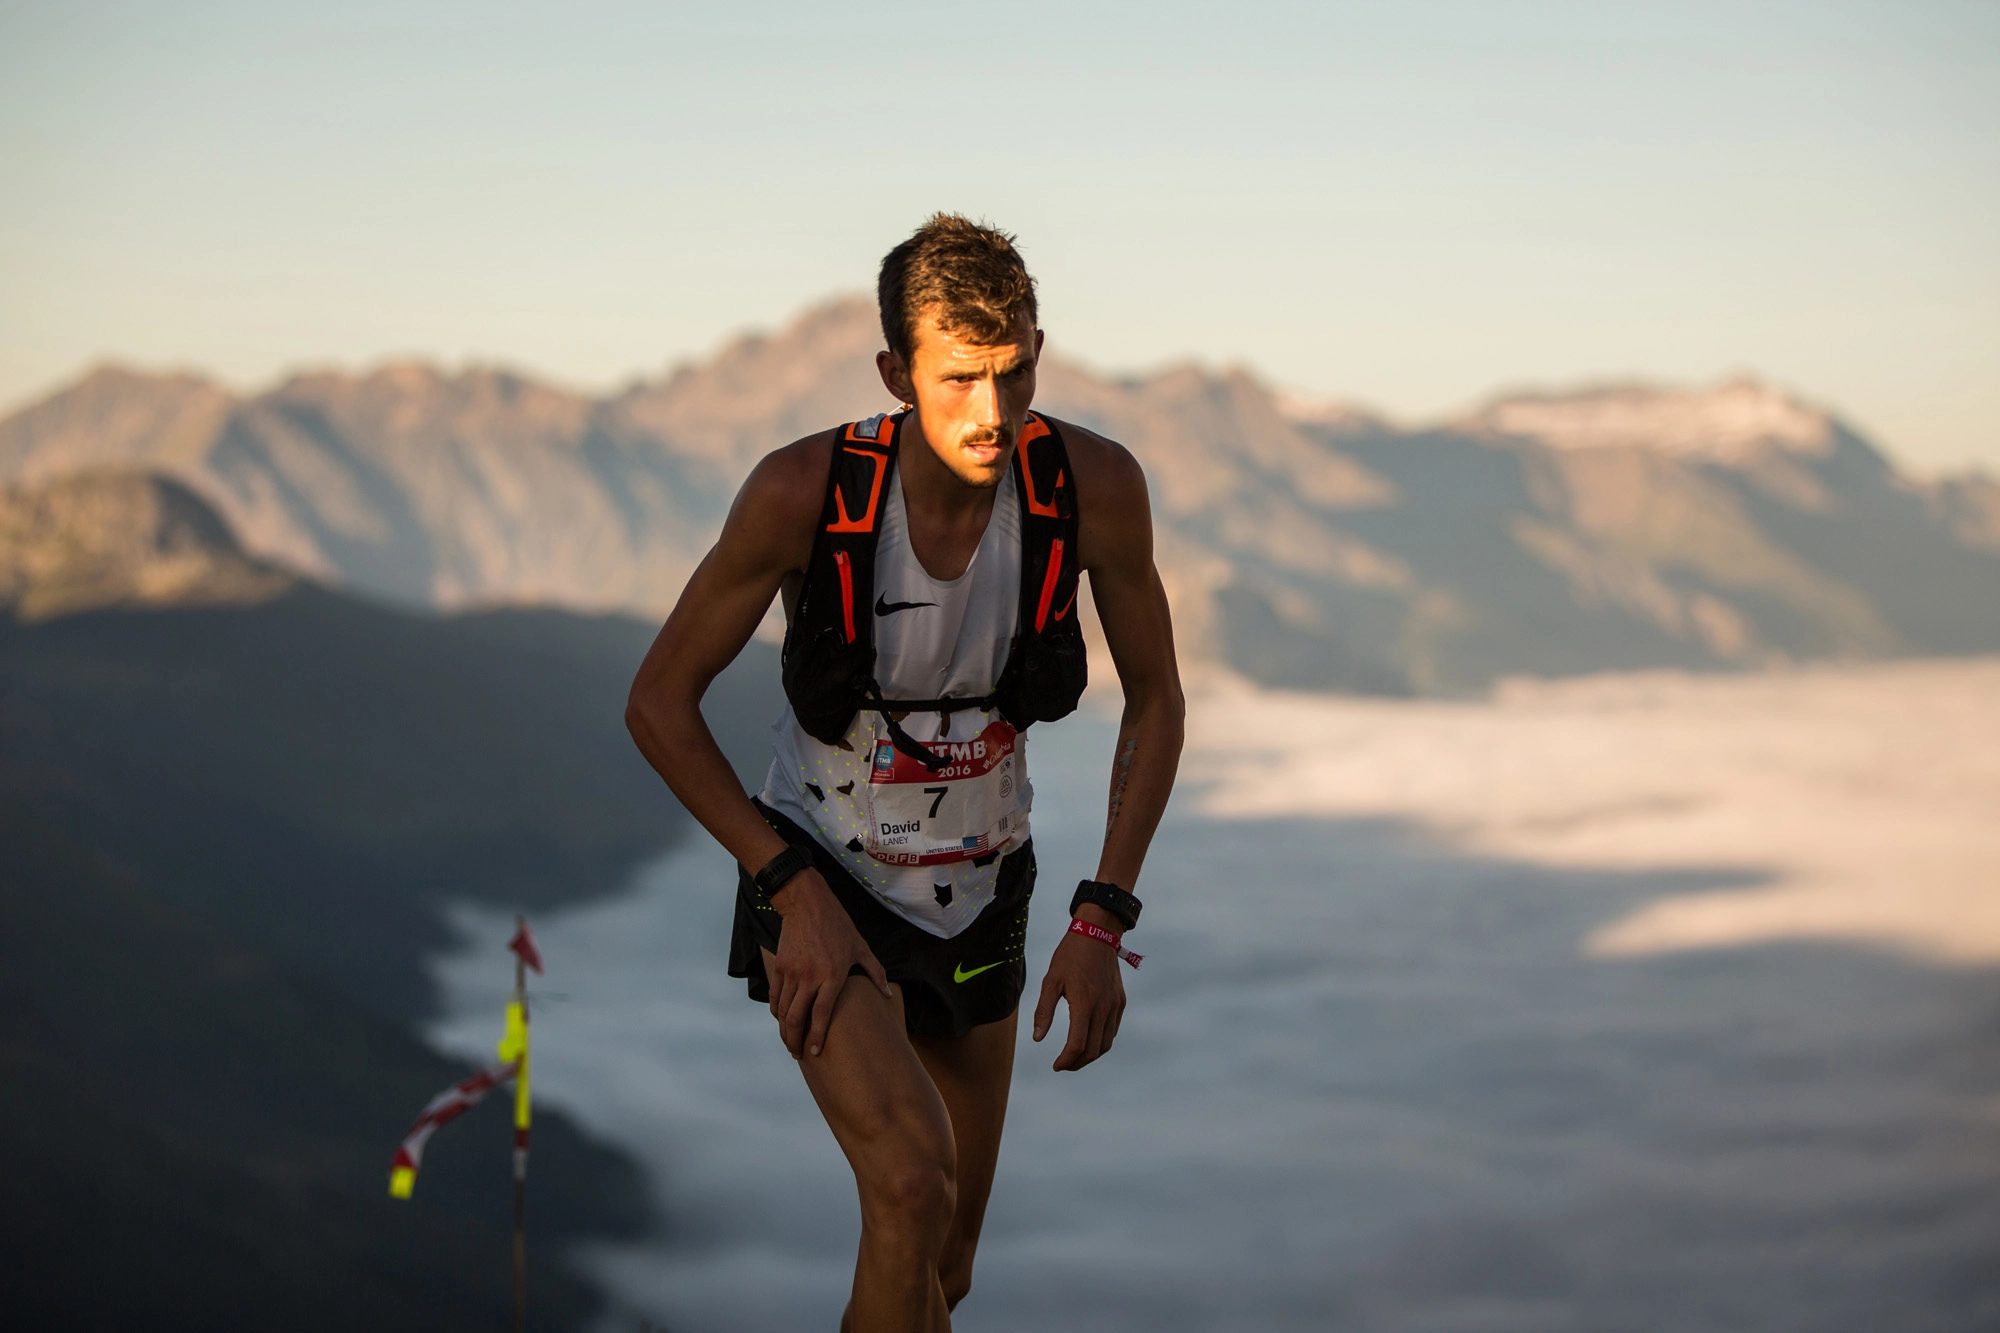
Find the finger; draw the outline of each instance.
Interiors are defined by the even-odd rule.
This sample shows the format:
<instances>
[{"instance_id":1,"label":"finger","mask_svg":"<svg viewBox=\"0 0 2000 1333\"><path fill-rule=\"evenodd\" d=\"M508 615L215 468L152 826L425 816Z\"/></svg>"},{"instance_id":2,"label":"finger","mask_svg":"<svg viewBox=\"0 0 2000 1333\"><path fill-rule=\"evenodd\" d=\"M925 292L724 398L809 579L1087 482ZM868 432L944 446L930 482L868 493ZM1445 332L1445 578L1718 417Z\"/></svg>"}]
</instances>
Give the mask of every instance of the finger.
<instances>
[{"instance_id":1,"label":"finger","mask_svg":"<svg viewBox=\"0 0 2000 1333\"><path fill-rule=\"evenodd\" d=\"M1067 1040L1054 1065L1055 1070L1073 1070L1081 1068L1081 1059L1088 1040L1090 1028L1090 1015L1088 1009L1078 1004L1076 998L1071 997L1069 1004L1069 1023Z\"/></svg>"},{"instance_id":2,"label":"finger","mask_svg":"<svg viewBox=\"0 0 2000 1333\"><path fill-rule=\"evenodd\" d=\"M785 1043L796 1059L802 1054L803 1040L811 1005L820 987L804 982L794 990L790 1003L781 1025Z\"/></svg>"},{"instance_id":3,"label":"finger","mask_svg":"<svg viewBox=\"0 0 2000 1333\"><path fill-rule=\"evenodd\" d=\"M1108 1051L1112 1046L1119 1030L1122 1025L1122 1018L1125 1007L1122 1002L1113 1006L1109 1014L1103 1044L1103 1050Z\"/></svg>"},{"instance_id":4,"label":"finger","mask_svg":"<svg viewBox=\"0 0 2000 1333\"><path fill-rule=\"evenodd\" d=\"M1036 1042L1042 1041L1051 1026L1057 997L1061 992L1061 986L1052 970L1044 978L1034 1016L1032 1038Z\"/></svg>"},{"instance_id":5,"label":"finger","mask_svg":"<svg viewBox=\"0 0 2000 1333\"><path fill-rule=\"evenodd\" d=\"M838 995L844 984L844 979L820 987L810 1011L810 1031L806 1041L806 1049L813 1056L820 1056Z\"/></svg>"},{"instance_id":6,"label":"finger","mask_svg":"<svg viewBox=\"0 0 2000 1333\"><path fill-rule=\"evenodd\" d=\"M1109 1038L1107 1030L1109 1022L1109 1013L1107 1008L1099 1008L1093 1014L1084 1056L1079 1067L1095 1062L1109 1047Z\"/></svg>"},{"instance_id":7,"label":"finger","mask_svg":"<svg viewBox=\"0 0 2000 1333\"><path fill-rule=\"evenodd\" d=\"M1097 1053L1096 1042L1102 1021L1093 1008L1087 1008L1081 1013L1072 1005L1069 1049L1072 1053L1068 1067L1072 1071L1081 1070L1095 1059Z\"/></svg>"},{"instance_id":8,"label":"finger","mask_svg":"<svg viewBox=\"0 0 2000 1333\"><path fill-rule=\"evenodd\" d=\"M856 961L875 983L885 997L893 998L885 970L869 948L864 944L861 955Z\"/></svg>"}]
</instances>

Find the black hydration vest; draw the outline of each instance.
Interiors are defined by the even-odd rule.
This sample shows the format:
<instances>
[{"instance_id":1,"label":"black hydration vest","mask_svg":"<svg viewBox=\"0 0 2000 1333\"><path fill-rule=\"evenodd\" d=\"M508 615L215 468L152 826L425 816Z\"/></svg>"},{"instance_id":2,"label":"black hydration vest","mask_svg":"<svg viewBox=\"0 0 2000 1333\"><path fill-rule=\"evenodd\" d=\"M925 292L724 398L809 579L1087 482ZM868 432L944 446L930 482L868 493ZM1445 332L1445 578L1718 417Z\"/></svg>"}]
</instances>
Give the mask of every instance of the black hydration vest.
<instances>
[{"instance_id":1,"label":"black hydration vest","mask_svg":"<svg viewBox=\"0 0 2000 1333\"><path fill-rule=\"evenodd\" d=\"M1017 627L999 679L990 695L918 700L884 699L876 677L872 606L876 546L884 485L896 456L896 437L909 412L847 425L836 442L814 547L784 640L782 674L785 693L803 730L824 744L840 744L858 710L881 712L895 747L935 771L949 762L909 736L894 717L898 713L996 709L1017 731L1073 712L1087 683L1086 649L1074 609L1078 588L1078 512L1063 439L1050 423L1031 413L1020 435L1011 472L1020 502L1022 550Z\"/></svg>"}]
</instances>

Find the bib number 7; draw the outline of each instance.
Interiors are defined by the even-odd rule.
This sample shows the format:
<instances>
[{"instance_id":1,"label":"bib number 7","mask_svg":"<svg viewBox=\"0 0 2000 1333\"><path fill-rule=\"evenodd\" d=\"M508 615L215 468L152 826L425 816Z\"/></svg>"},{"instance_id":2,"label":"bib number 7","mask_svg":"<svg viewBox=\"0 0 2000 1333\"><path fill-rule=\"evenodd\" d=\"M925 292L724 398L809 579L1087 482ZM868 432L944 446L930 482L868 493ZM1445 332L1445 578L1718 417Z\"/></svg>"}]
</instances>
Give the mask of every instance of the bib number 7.
<instances>
[{"instance_id":1,"label":"bib number 7","mask_svg":"<svg viewBox=\"0 0 2000 1333\"><path fill-rule=\"evenodd\" d=\"M893 865L932 865L979 858L1011 842L1022 779L1015 728L997 717L977 736L966 741L932 741L929 748L949 761L937 773L898 751L886 737L876 738L867 790L869 826L863 844L871 858Z\"/></svg>"}]
</instances>

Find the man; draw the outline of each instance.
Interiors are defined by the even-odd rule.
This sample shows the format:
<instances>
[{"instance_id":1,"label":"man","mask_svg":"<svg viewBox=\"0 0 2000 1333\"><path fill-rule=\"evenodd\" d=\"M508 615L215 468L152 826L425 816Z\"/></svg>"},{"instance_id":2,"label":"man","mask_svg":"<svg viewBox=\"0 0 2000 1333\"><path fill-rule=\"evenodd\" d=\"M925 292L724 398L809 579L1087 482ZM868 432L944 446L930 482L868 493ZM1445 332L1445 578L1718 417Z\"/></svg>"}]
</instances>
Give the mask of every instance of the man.
<instances>
[{"instance_id":1,"label":"man","mask_svg":"<svg viewBox=\"0 0 2000 1333\"><path fill-rule=\"evenodd\" d=\"M944 1330L966 1290L998 1152L1012 1069L1028 900L1035 878L1025 729L1071 711L1084 685L1084 648L1073 604L1085 570L1126 699L1112 770L1106 836L1094 878L1083 882L1041 988L1032 1035L1042 1041L1063 999L1070 1024L1055 1070L1080 1070L1112 1047L1124 1010L1120 938L1139 916L1132 888L1172 785L1182 741L1183 709L1166 598L1152 559L1150 511L1142 470L1122 447L1087 430L1030 413L1041 345L1033 283L1009 236L957 216L937 215L883 260L877 293L887 349L876 357L884 385L905 410L809 436L763 458L741 489L718 541L695 572L637 674L626 718L639 747L685 806L741 865L730 969L769 1010L856 1176L864 1228L844 1330ZM789 704L763 792L746 800L698 710L707 685L735 657L780 593L789 619L783 668Z\"/></svg>"}]
</instances>

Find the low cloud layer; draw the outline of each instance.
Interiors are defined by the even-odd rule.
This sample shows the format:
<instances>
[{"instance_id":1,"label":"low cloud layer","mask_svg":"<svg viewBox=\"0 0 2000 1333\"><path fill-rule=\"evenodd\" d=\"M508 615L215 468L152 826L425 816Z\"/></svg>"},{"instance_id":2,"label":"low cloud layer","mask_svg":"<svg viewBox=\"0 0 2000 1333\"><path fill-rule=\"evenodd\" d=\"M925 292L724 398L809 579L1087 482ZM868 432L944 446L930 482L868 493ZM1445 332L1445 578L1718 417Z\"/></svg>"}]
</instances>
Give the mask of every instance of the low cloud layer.
<instances>
[{"instance_id":1,"label":"low cloud layer","mask_svg":"<svg viewBox=\"0 0 2000 1333\"><path fill-rule=\"evenodd\" d=\"M1491 702L1390 704L1260 692L1218 693L1194 714L1191 770L1207 784L1200 807L1216 818L1381 817L1411 820L1452 847L1554 866L1646 869L1739 866L1756 870L1758 885L1650 900L1591 934L1591 951L1616 956L1808 938L1879 943L1937 961L2000 963L2000 817L2000 659L1815 668L1720 678L1664 673L1513 685Z\"/></svg>"},{"instance_id":2,"label":"low cloud layer","mask_svg":"<svg viewBox=\"0 0 2000 1333\"><path fill-rule=\"evenodd\" d=\"M1916 910L1895 908L1896 931L1793 929L1732 937L1767 948L1615 945L1673 906L1791 892L1863 839L1833 825L1881 808L1949 830L1957 791L1975 780L1980 680L1912 669L1754 681L1625 680L1521 692L1489 705L1354 705L1250 695L1208 703L1146 876L1145 968L1130 978L1132 1006L1115 1052L1082 1075L1052 1074L1053 1049L1022 1042L1009 1128L978 1272L957 1329L1596 1330L1961 1330L2000 1322L2000 1068L1992 1047L1994 972L1914 955ZM723 974L732 872L722 852L695 847L653 866L624 899L540 921L552 995L536 1009L537 1091L645 1160L668 1224L660 1237L590 1257L619 1302L618 1329L648 1317L687 1330L830 1327L845 1295L857 1222L847 1170L762 1010ZM1086 720L1036 731L1037 843L1045 872L1029 938L1035 980L1062 924L1067 885L1093 867L1111 728ZM483 1058L496 1035L508 918L467 911L463 947L438 965L451 1010L433 1036L448 1049ZM1807 818L1821 789L1851 792L1824 820ZM1830 720L1859 710L1880 724L1858 736ZM1877 883L1877 897L1908 896L1912 875Z\"/></svg>"}]
</instances>

